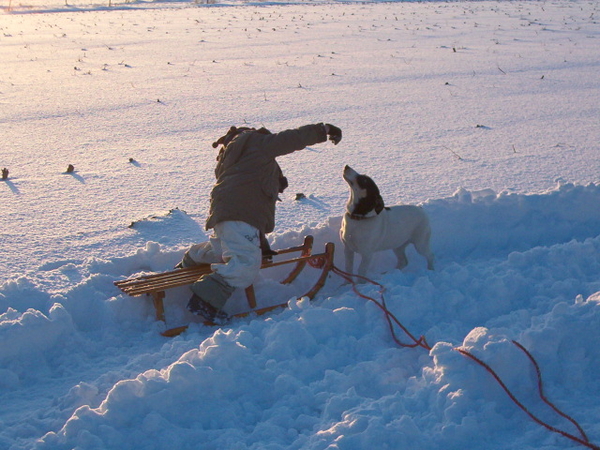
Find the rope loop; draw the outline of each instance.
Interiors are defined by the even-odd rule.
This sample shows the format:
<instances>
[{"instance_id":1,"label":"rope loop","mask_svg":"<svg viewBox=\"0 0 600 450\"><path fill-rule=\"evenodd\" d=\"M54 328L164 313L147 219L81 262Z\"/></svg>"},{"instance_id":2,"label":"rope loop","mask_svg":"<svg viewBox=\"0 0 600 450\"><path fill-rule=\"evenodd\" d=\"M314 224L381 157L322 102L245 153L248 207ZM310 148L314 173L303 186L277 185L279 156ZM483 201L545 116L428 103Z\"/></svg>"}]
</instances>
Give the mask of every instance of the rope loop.
<instances>
[{"instance_id":1,"label":"rope loop","mask_svg":"<svg viewBox=\"0 0 600 450\"><path fill-rule=\"evenodd\" d=\"M373 303L384 312L393 339L398 346L405 348L412 348L421 347L429 351L433 348L427 342L426 337L420 336L417 340L387 307L384 294L385 286L366 277L350 273L343 271L335 266L333 266L332 271L349 283L352 283L352 288L356 295ZM374 298L361 293L357 287L357 283L353 280L357 278L375 286L379 287L379 295L382 300L379 301ZM394 322L408 336L413 343L403 343L397 336L394 327Z\"/></svg>"},{"instance_id":2,"label":"rope loop","mask_svg":"<svg viewBox=\"0 0 600 450\"><path fill-rule=\"evenodd\" d=\"M422 348L430 352L432 348L422 334L417 340L387 307L384 295L385 287L381 284L365 277L343 271L334 265L332 271L352 285L353 290L357 296L372 302L384 312L392 337L398 346L405 348ZM519 343L513 340L513 344L526 354L537 372L538 393L542 401L558 414L573 424L577 429L581 438L552 426L535 416L526 406L522 404L510 390L499 376L490 366L467 350L459 347L453 349L472 360L487 370L515 404L535 422L550 431L560 435L593 450L600 450L600 447L591 443L583 429L573 418L561 411L552 403L548 400L544 393L540 368L537 362L528 350ZM378 287L380 300L377 300L358 291L355 278L362 280ZM413 343L404 343L397 337L394 325L400 328ZM309 264L313 265L309 259Z\"/></svg>"},{"instance_id":3,"label":"rope loop","mask_svg":"<svg viewBox=\"0 0 600 450\"><path fill-rule=\"evenodd\" d=\"M325 256L316 256L307 260L307 263L312 267L316 269L322 269L326 263L327 259Z\"/></svg>"}]
</instances>

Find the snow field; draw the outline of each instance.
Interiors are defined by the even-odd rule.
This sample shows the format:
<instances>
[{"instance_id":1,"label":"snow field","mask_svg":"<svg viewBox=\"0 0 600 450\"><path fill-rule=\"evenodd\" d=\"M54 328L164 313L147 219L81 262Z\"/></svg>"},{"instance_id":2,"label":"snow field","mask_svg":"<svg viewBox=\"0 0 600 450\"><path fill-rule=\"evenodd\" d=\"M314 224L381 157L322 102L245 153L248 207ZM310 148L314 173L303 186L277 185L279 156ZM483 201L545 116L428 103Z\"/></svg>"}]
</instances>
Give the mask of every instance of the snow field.
<instances>
[{"instance_id":1,"label":"snow field","mask_svg":"<svg viewBox=\"0 0 600 450\"><path fill-rule=\"evenodd\" d=\"M562 449L583 447L539 426L520 411L485 370L456 351L461 345L489 364L532 412L550 424L577 436L577 429L538 398L535 369L511 340L520 341L540 363L547 397L581 424L593 443L600 442L598 399L600 192L598 184L598 30L596 2L494 2L249 5L198 6L190 4L136 3L105 11L93 5L83 12L64 6L36 14L23 6L0 16L1 167L10 168L10 179L0 182L2 250L0 260L0 449L365 449ZM313 303L298 298L314 281L315 269L308 269L289 287L278 284L287 269L264 271L255 286L261 303L287 302L289 307L262 318L241 319L220 330L193 323L187 333L173 339L162 338L149 301L122 295L112 282L135 274L172 269L188 245L207 238L203 229L215 156L210 144L232 124L264 125L275 130L320 121L335 123L345 131L340 146L322 145L280 159L291 184L278 207L277 228L270 238L274 249L298 245L306 234L315 236L315 251L328 242L336 243L336 266L343 267L338 230L348 193L340 172L346 163L376 179L387 204L420 203L431 217L437 271L428 272L418 254L409 253L410 267L399 273L390 251L377 255L370 276L385 286L387 306L415 336L425 335L433 350L397 348L381 312L333 275ZM183 309L189 294L184 287L167 293L167 323L172 327L193 320ZM360 291L377 299L378 288L364 283ZM239 292L230 307L244 307ZM306 194L306 200L294 201L297 191Z\"/></svg>"}]
</instances>

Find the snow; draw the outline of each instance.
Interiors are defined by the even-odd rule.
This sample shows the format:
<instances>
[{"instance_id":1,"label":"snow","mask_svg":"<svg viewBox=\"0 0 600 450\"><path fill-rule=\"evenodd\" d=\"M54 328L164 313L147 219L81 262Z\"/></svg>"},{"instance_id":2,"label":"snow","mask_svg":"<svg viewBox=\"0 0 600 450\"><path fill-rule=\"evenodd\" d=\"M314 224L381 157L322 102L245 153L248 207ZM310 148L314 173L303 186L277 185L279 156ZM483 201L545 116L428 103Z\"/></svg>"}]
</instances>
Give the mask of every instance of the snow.
<instances>
[{"instance_id":1,"label":"snow","mask_svg":"<svg viewBox=\"0 0 600 450\"><path fill-rule=\"evenodd\" d=\"M586 447L539 425L518 408L487 370L455 350L464 348L493 368L511 391L536 417L580 439L577 428L539 399L535 366L512 341L522 344L540 364L546 397L581 425L592 445L600 445L600 263L599 104L600 31L597 2L571 1L332 3L128 3L116 5L15 0L0 16L1 167L9 168L9 178L0 182L0 342L0 448L5 449L433 449L558 449ZM345 134L340 145L320 144L279 160L291 184L278 205L277 228L269 238L274 249L298 245L310 233L318 251L329 241L336 245L335 266L344 267L338 231L349 190L340 176L345 163L375 179L387 204L422 204L431 219L437 270L429 273L421 256L409 251L409 267L398 272L391 251L377 254L368 276L385 287L384 298L390 310L415 337L424 336L433 349L397 347L381 310L333 274L312 303L302 296L319 272L308 267L291 286L279 285L288 267L263 271L255 287L260 304L288 302L288 307L265 316L240 319L221 329L201 325L185 312L188 288L169 290L165 303L169 327L193 321L187 332L175 338L164 338L149 301L123 295L112 282L137 274L171 269L189 245L203 240L215 154L211 144L231 125L265 126L274 131L322 121L339 125ZM379 287L366 283L357 287L363 294L379 300ZM236 293L229 308L244 308L242 293ZM411 340L396 327L400 341Z\"/></svg>"}]
</instances>

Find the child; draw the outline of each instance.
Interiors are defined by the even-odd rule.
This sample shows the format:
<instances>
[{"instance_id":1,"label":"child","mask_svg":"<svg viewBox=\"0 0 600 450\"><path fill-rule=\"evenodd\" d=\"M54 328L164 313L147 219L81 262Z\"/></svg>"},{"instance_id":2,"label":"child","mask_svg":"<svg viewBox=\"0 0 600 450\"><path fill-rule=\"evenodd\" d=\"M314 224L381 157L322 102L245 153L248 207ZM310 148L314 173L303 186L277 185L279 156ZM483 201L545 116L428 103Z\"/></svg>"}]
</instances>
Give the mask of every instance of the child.
<instances>
[{"instance_id":1,"label":"child","mask_svg":"<svg viewBox=\"0 0 600 450\"><path fill-rule=\"evenodd\" d=\"M215 171L217 181L212 190L210 208L206 229L213 229L213 234L208 241L194 246L186 252L180 267L188 267L196 264L209 263L214 272L203 276L191 286L193 294L187 306L189 311L217 324L227 323L229 316L221 310L235 289L248 287L252 284L258 273L262 263L261 241L266 242L264 235L274 230L275 206L279 194L288 185L275 158L330 139L336 146L343 136L341 130L333 125L321 123L275 133L263 128L231 127L228 132L212 145L216 148L221 145Z\"/></svg>"}]
</instances>

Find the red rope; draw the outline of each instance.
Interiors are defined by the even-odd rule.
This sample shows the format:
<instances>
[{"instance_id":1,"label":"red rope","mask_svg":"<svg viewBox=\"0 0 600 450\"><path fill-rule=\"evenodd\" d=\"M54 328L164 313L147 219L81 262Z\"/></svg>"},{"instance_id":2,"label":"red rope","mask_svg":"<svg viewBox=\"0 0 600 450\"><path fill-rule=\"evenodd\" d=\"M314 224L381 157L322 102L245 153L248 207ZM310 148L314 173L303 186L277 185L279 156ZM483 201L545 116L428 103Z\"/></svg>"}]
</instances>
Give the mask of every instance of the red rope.
<instances>
[{"instance_id":1,"label":"red rope","mask_svg":"<svg viewBox=\"0 0 600 450\"><path fill-rule=\"evenodd\" d=\"M323 268L327 259L325 256L315 256L307 260L307 262L310 266L314 268L321 269Z\"/></svg>"},{"instance_id":2,"label":"red rope","mask_svg":"<svg viewBox=\"0 0 600 450\"><path fill-rule=\"evenodd\" d=\"M474 361L483 367L495 378L498 383L516 405L528 415L532 420L550 431L557 433L582 445L595 450L600 450L600 447L590 443L586 435L581 428L580 425L564 413L560 412L556 407L544 399L541 383L541 376L538 380L538 386L541 393L542 400L549 405L562 416L574 423L583 436L583 439L552 426L543 421L530 412L528 408L520 402L505 384L496 372L487 364L465 349L459 348L454 349ZM520 344L516 344L521 348ZM535 366L539 368L535 362Z\"/></svg>"},{"instance_id":3,"label":"red rope","mask_svg":"<svg viewBox=\"0 0 600 450\"><path fill-rule=\"evenodd\" d=\"M393 339L400 347L411 348L421 347L429 351L432 347L427 342L424 336L422 336L417 340L409 331L388 309L384 298L385 287L379 283L362 276L353 274L343 271L335 266L333 266L332 271L348 282L352 284L352 288L356 295L364 299L371 301L383 311L386 317ZM358 291L356 282L354 282L354 278L358 278L369 283L379 287L379 294L381 298L381 302L380 302L373 298L363 294ZM413 342L413 344L402 343L397 336L393 326L394 322Z\"/></svg>"},{"instance_id":4,"label":"red rope","mask_svg":"<svg viewBox=\"0 0 600 450\"><path fill-rule=\"evenodd\" d=\"M537 376L538 384L538 392L541 399L545 403L550 407L558 414L568 420L576 427L583 438L586 442L590 442L586 434L579 424L572 418L565 413L561 411L551 402L546 397L543 389L543 385L541 371L539 366L537 362L529 351L522 345L518 341L512 340L513 344L523 351L529 359L532 364L535 368Z\"/></svg>"},{"instance_id":5,"label":"red rope","mask_svg":"<svg viewBox=\"0 0 600 450\"><path fill-rule=\"evenodd\" d=\"M432 349L423 335L417 339L401 323L387 307L384 295L385 287L379 283L362 276L349 273L341 270L334 265L331 270L352 285L352 289L359 297L375 303L385 314L393 340L401 347L410 348L421 347L429 351ZM554 427L543 421L530 412L528 408L519 401L493 369L486 363L463 348L453 348L458 352L482 366L490 373L515 404L529 416L533 421L547 429L593 450L600 450L598 446L591 443L581 426L572 418L560 410L548 400L544 393L541 372L538 364L532 355L519 342L512 340L513 344L524 352L535 368L537 374L538 392L541 400L562 417L570 421L577 429L581 435L581 438ZM354 278L357 278L379 287L380 301L359 292ZM394 323L412 340L412 344L402 343L397 336L394 327Z\"/></svg>"}]
</instances>

